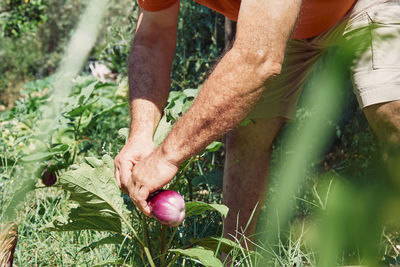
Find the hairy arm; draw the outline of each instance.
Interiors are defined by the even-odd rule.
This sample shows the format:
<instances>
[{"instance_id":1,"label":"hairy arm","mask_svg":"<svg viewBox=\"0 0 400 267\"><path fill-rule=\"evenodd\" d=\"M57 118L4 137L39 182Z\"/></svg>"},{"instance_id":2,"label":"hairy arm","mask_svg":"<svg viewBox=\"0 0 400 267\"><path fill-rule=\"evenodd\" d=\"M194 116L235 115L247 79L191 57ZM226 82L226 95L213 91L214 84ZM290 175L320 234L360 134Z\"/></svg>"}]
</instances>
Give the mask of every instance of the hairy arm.
<instances>
[{"instance_id":1,"label":"hairy arm","mask_svg":"<svg viewBox=\"0 0 400 267\"><path fill-rule=\"evenodd\" d=\"M130 138L142 137L151 140L155 129L161 117L170 88L170 73L176 45L177 20L179 8L179 0L173 6L165 10L158 12L149 12L140 10L138 24L129 60L129 81L130 93L131 113Z\"/></svg>"},{"instance_id":2,"label":"hairy arm","mask_svg":"<svg viewBox=\"0 0 400 267\"><path fill-rule=\"evenodd\" d=\"M202 150L207 144L223 135L238 124L248 114L263 92L263 84L269 78L280 73L286 43L290 35L300 9L301 0L242 0L237 26L237 35L233 47L221 60L205 83L201 91L190 109L176 124L164 142L146 158L133 167L130 183L127 187L133 201L145 214L150 215L151 210L147 204L146 199L150 193L170 182L178 170L179 165L186 159Z\"/></svg>"},{"instance_id":3,"label":"hairy arm","mask_svg":"<svg viewBox=\"0 0 400 267\"><path fill-rule=\"evenodd\" d=\"M272 76L280 73L281 64L283 60L286 43L290 35L300 9L301 0L242 0L237 26L237 35L233 47L221 60L204 85L193 105L188 111L177 123L167 138L159 149L169 162L177 166L184 160L202 150L207 144L221 136L237 125L249 112L263 92L263 83Z\"/></svg>"},{"instance_id":4,"label":"hairy arm","mask_svg":"<svg viewBox=\"0 0 400 267\"><path fill-rule=\"evenodd\" d=\"M161 117L163 108L165 104L170 88L170 73L175 50L176 42L177 21L179 9L179 1L171 7L158 12L147 12L140 9L138 24L129 60L129 76L131 120L129 137L125 145L115 159L115 177L120 187L124 192L129 193L128 185L131 179L131 174L132 170L135 165L153 152L154 146L152 138L156 127Z\"/></svg>"}]
</instances>

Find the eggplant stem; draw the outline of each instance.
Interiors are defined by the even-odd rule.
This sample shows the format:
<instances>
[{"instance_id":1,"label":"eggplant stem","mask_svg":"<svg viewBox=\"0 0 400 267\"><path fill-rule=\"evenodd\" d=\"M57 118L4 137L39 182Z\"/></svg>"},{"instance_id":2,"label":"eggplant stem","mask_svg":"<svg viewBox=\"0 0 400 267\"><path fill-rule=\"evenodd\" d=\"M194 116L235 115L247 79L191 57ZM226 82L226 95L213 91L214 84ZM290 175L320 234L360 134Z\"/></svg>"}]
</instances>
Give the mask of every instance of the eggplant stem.
<instances>
[{"instance_id":1,"label":"eggplant stem","mask_svg":"<svg viewBox=\"0 0 400 267\"><path fill-rule=\"evenodd\" d=\"M145 216L142 216L142 224L144 231L144 235L146 243L146 245L148 249L151 256L153 255L151 246L149 233L147 224L147 220Z\"/></svg>"},{"instance_id":2,"label":"eggplant stem","mask_svg":"<svg viewBox=\"0 0 400 267\"><path fill-rule=\"evenodd\" d=\"M173 232L170 237L166 247L165 246L164 254L168 248L169 250L169 246L170 247L174 237L177 231L178 227L175 227Z\"/></svg>"},{"instance_id":3,"label":"eggplant stem","mask_svg":"<svg viewBox=\"0 0 400 267\"><path fill-rule=\"evenodd\" d=\"M145 253L151 267L156 267L153 260L152 256L149 249L143 242L139 237L136 232L132 225L126 220L125 216L124 216L121 214L119 214L119 215L124 223L127 225L133 234L133 235L137 240ZM142 221L143 223L143 218Z\"/></svg>"},{"instance_id":4,"label":"eggplant stem","mask_svg":"<svg viewBox=\"0 0 400 267\"><path fill-rule=\"evenodd\" d=\"M161 233L160 248L160 253L161 253L160 257L160 262L161 266L165 266L165 242L167 230L167 227L164 225L162 225Z\"/></svg>"}]
</instances>

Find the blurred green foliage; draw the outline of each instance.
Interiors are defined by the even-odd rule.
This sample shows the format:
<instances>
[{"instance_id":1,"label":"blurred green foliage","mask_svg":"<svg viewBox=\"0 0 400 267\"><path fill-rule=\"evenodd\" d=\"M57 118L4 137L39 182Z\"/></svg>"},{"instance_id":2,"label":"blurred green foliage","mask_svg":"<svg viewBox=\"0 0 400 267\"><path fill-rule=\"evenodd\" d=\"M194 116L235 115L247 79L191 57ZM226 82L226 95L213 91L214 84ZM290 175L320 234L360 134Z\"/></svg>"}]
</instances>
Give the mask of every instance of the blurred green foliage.
<instances>
[{"instance_id":1,"label":"blurred green foliage","mask_svg":"<svg viewBox=\"0 0 400 267\"><path fill-rule=\"evenodd\" d=\"M0 23L2 28L1 35L7 37L12 37L16 38L29 31L35 30L36 27L47 20L47 11L46 13L47 6L45 1L41 0L7 0L0 3L0 13L1 19Z\"/></svg>"},{"instance_id":2,"label":"blurred green foliage","mask_svg":"<svg viewBox=\"0 0 400 267\"><path fill-rule=\"evenodd\" d=\"M0 25L2 25L0 35L0 73L4 74L0 78L0 105L12 106L23 86L26 81L45 77L54 72L61 57L66 43L70 36L81 10L85 5L85 1L79 0L48 0L26 1L9 0L1 3L0 16ZM178 40L172 75L172 88L176 90L195 88L205 80L209 71L223 50L224 46L224 33L223 29L224 17L192 1L186 0L181 2L181 8L178 25ZM131 42L136 26L138 9L136 1L126 0L121 1L113 0L109 6L108 13L102 26L102 30L97 42L90 55L89 61L99 61L105 63L113 73L127 74L127 61L129 54ZM87 66L84 71L90 72Z\"/></svg>"},{"instance_id":3,"label":"blurred green foliage","mask_svg":"<svg viewBox=\"0 0 400 267\"><path fill-rule=\"evenodd\" d=\"M2 75L0 78L0 105L11 106L18 96L25 82L32 79L45 77L54 72L62 54L65 43L69 39L70 33L77 21L81 9L83 5L80 0L67 0L63 1L51 0L45 1L6 1L1 5L8 4L8 9L4 5L0 15L0 23L2 26L0 34L0 62L1 60L0 71Z\"/></svg>"}]
</instances>

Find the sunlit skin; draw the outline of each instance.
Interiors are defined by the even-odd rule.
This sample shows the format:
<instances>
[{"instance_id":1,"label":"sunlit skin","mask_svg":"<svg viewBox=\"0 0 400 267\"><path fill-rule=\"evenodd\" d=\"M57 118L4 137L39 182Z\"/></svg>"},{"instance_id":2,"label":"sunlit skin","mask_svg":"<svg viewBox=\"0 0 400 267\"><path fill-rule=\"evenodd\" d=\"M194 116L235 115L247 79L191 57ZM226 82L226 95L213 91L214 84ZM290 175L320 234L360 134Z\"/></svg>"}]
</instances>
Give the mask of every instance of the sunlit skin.
<instances>
[{"instance_id":1,"label":"sunlit skin","mask_svg":"<svg viewBox=\"0 0 400 267\"><path fill-rule=\"evenodd\" d=\"M116 171L115 176L122 190L128 193L138 208L150 216L150 209L146 201L149 193L169 183L177 173L179 165L185 160L199 152L208 144L235 128L239 122L243 120L257 101L264 90L263 84L269 78L280 73L286 43L290 35L300 9L300 0L271 0L267 1L251 0L243 0L239 14L236 39L232 48L220 61L203 86L201 91L190 109L177 123L164 142L155 150L152 141L152 135L161 116L169 90L171 65L176 43L176 26L179 7L179 1L174 6L159 12L151 12L141 11L131 55L129 76L130 80L132 121L130 135L128 141L115 160ZM232 152L230 160L228 155L225 173L231 173L230 177L224 176L224 203L231 208L231 214L226 223L229 230L236 224L236 211L240 210L243 203L256 204L263 189L264 179L268 168L262 167L260 172L256 167L253 171L262 177L238 177L234 172L230 172L227 168L235 169L231 159L238 155ZM246 179L247 189L241 188L239 203L230 201L229 192L237 196L240 186ZM249 217L251 211L245 206L240 214L243 221ZM269 145L277 131L268 133L264 143ZM278 118L277 125L278 130L282 122ZM269 152L265 151L265 159L268 160ZM269 122L265 122L263 128L268 127ZM261 166L268 166L267 162Z\"/></svg>"}]
</instances>

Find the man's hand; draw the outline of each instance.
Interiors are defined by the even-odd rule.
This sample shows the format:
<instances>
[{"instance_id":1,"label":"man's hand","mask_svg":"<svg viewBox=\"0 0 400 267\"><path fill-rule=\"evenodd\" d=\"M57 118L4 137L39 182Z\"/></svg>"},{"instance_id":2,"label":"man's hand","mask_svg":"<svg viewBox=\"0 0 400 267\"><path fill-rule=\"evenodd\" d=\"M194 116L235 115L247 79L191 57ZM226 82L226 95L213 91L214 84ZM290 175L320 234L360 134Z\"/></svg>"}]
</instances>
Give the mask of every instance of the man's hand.
<instances>
[{"instance_id":1,"label":"man's hand","mask_svg":"<svg viewBox=\"0 0 400 267\"><path fill-rule=\"evenodd\" d=\"M151 216L151 211L146 200L150 193L162 187L171 181L180 167L171 163L165 158L160 149L155 150L154 142L150 141L129 141L129 139L115 159L115 171L114 175L119 187L124 193L128 194L136 206L144 213L148 216Z\"/></svg>"},{"instance_id":2,"label":"man's hand","mask_svg":"<svg viewBox=\"0 0 400 267\"><path fill-rule=\"evenodd\" d=\"M160 149L156 149L147 157L136 164L133 168L131 178L128 183L123 185L128 191L130 197L136 206L139 209L148 216L150 216L151 210L146 201L150 193L162 187L170 182L174 177L178 171L178 167L167 160L162 153Z\"/></svg>"},{"instance_id":3,"label":"man's hand","mask_svg":"<svg viewBox=\"0 0 400 267\"><path fill-rule=\"evenodd\" d=\"M176 1L172 6L163 10L151 12L140 9L137 26L129 62L130 110L131 114L130 135L127 143L115 159L115 177L121 190L130 195L135 204L149 216L150 213L146 203L144 203L148 193L164 185L166 180L171 180L178 169L167 164L151 153L155 150L152 138L160 119L170 91L170 74L175 53L178 15L180 3Z\"/></svg>"},{"instance_id":4,"label":"man's hand","mask_svg":"<svg viewBox=\"0 0 400 267\"><path fill-rule=\"evenodd\" d=\"M120 189L124 192L128 194L129 192L127 185L128 185L131 179L132 171L134 166L139 162L151 154L154 150L154 143L150 140L147 141L131 140L128 139L127 143L116 157L114 161L115 167L115 171L114 175Z\"/></svg>"}]
</instances>

